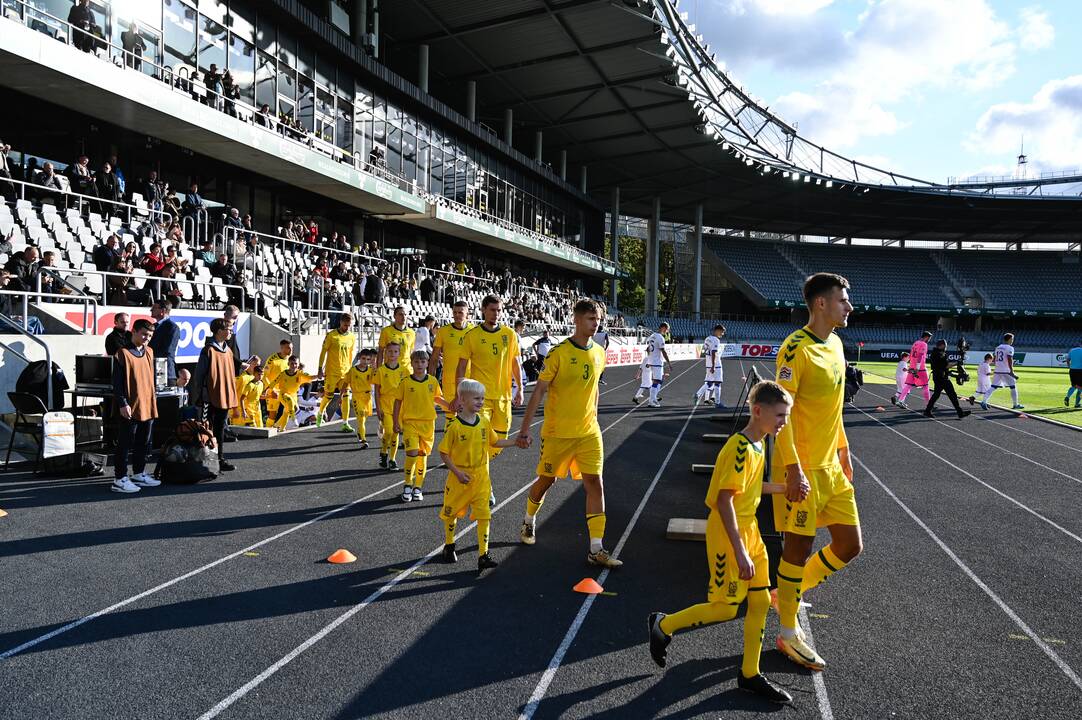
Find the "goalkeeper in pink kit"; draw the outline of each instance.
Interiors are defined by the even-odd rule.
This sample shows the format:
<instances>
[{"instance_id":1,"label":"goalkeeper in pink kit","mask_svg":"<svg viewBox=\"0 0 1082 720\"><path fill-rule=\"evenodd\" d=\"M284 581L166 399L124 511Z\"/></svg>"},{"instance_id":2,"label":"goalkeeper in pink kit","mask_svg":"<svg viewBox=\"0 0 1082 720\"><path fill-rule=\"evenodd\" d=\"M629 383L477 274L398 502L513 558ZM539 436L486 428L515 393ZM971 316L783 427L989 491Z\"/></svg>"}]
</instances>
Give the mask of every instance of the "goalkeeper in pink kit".
<instances>
[{"instance_id":1,"label":"goalkeeper in pink kit","mask_svg":"<svg viewBox=\"0 0 1082 720\"><path fill-rule=\"evenodd\" d=\"M897 405L903 405L908 394L915 388L920 388L924 399L926 403L930 400L929 379L926 367L926 358L928 354L928 342L932 336L931 332L925 331L919 340L914 342L909 353L909 375L901 392L896 399L892 398L892 402Z\"/></svg>"}]
</instances>

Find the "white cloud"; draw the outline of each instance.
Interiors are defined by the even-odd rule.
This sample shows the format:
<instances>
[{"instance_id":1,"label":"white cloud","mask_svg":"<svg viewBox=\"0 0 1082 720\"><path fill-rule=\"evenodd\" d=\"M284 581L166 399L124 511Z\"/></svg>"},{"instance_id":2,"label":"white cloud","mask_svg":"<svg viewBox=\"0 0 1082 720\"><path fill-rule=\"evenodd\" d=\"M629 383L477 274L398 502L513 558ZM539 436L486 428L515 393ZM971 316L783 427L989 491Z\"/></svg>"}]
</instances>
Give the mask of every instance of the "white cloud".
<instances>
[{"instance_id":1,"label":"white cloud","mask_svg":"<svg viewBox=\"0 0 1082 720\"><path fill-rule=\"evenodd\" d=\"M1027 7L1020 10L1020 24L1017 30L1019 44L1026 51L1037 51L1051 46L1055 37L1055 31L1048 18L1048 14L1039 8L1035 7Z\"/></svg>"},{"instance_id":2,"label":"white cloud","mask_svg":"<svg viewBox=\"0 0 1082 720\"><path fill-rule=\"evenodd\" d=\"M981 116L965 144L969 151L986 156L1015 155L1024 139L1026 153L1029 157L1031 175L1040 172L1082 168L1082 74L1065 78L1051 81L1042 86L1028 103L1011 102L994 105Z\"/></svg>"},{"instance_id":3,"label":"white cloud","mask_svg":"<svg viewBox=\"0 0 1082 720\"><path fill-rule=\"evenodd\" d=\"M779 73L823 77L809 87L783 94L771 106L785 120L799 123L801 135L833 149L842 150L856 146L863 137L893 135L908 124L896 114L902 106L912 113L926 92L948 90L973 91L995 86L1013 74L1018 44L1047 42L1046 17L1035 9L1023 14L1018 31L996 14L987 0L870 0L852 29L846 30L824 0L806 0L783 15L775 12L783 0L715 0L712 16L704 23L709 41L737 71L750 64L767 64Z\"/></svg>"}]
</instances>

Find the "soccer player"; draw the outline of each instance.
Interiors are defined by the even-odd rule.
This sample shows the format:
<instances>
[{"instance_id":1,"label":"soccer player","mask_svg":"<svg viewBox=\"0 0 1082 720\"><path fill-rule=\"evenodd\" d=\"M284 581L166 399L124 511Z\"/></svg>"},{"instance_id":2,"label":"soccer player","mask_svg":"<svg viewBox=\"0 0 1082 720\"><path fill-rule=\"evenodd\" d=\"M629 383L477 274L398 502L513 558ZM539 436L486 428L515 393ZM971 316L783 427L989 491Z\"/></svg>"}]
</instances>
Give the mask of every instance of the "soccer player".
<instances>
[{"instance_id":1,"label":"soccer player","mask_svg":"<svg viewBox=\"0 0 1082 720\"><path fill-rule=\"evenodd\" d=\"M991 380L994 374L994 370L992 368L994 357L991 353L986 353L977 370L976 385L976 389L975 394L967 398L968 402L972 405L976 402L978 396L982 396L982 403L986 401L987 397L991 390Z\"/></svg>"},{"instance_id":2,"label":"soccer player","mask_svg":"<svg viewBox=\"0 0 1082 720\"><path fill-rule=\"evenodd\" d=\"M367 449L369 445L366 438L366 421L373 413L372 385L375 374L374 362L376 355L376 351L372 349L362 349L357 355L354 364L342 379L339 390L344 398L347 385L352 397L354 409L358 424L357 429L358 438L362 449Z\"/></svg>"},{"instance_id":3,"label":"soccer player","mask_svg":"<svg viewBox=\"0 0 1082 720\"><path fill-rule=\"evenodd\" d=\"M474 327L471 323L467 322L468 306L467 301L459 300L452 305L452 323L440 327L436 332L433 344L433 352L429 362L429 373L435 375L442 359L443 368L441 378L441 387L444 398L450 403L454 402L456 395L456 376L459 362L462 358L463 348L460 341L466 333ZM469 363L467 359L466 376L470 373ZM448 414L448 419L454 417Z\"/></svg>"},{"instance_id":4,"label":"soccer player","mask_svg":"<svg viewBox=\"0 0 1082 720\"><path fill-rule=\"evenodd\" d=\"M409 358L414 348L416 336L414 329L407 326L407 317L403 306L396 306L393 311L393 323L381 329L378 342L377 368L385 365L385 349L392 341L399 346L399 357Z\"/></svg>"},{"instance_id":5,"label":"soccer player","mask_svg":"<svg viewBox=\"0 0 1082 720\"><path fill-rule=\"evenodd\" d=\"M919 340L915 341L911 347L909 359L909 374L904 387L894 403L904 406L906 397L915 388L920 388L925 402L929 401L931 394L929 388L929 379L926 367L926 360L928 353L928 341L933 337L931 332L925 330Z\"/></svg>"},{"instance_id":6,"label":"soccer player","mask_svg":"<svg viewBox=\"0 0 1082 720\"><path fill-rule=\"evenodd\" d=\"M750 415L746 427L739 433L732 435L718 454L705 503L710 510L706 529L707 561L709 577L707 602L689 607L672 615L656 612L650 614L648 622L651 657L661 667L665 666L668 647L676 631L735 619L741 602L748 599L743 632L743 661L737 677L738 687L776 703L791 703L792 697L761 674L759 664L766 619L770 604L768 555L755 518L761 497L766 463L763 441L766 436L776 434L787 422L793 399L776 383L767 381L756 384L749 396Z\"/></svg>"},{"instance_id":7,"label":"soccer player","mask_svg":"<svg viewBox=\"0 0 1082 720\"><path fill-rule=\"evenodd\" d=\"M801 596L854 559L863 549L852 477L853 470L842 420L846 363L842 343L833 330L846 327L848 316L853 309L848 296L849 281L837 274L818 273L807 278L802 290L810 315L808 325L790 335L781 346L777 357L777 381L794 399L790 422L778 433L775 456L785 471L786 495L774 497L776 525L784 534L784 548L777 572L777 607L782 631L776 642L777 648L795 662L815 670L824 670L826 662L808 643L796 620ZM817 528L829 527L832 542L813 556L811 552Z\"/></svg>"},{"instance_id":8,"label":"soccer player","mask_svg":"<svg viewBox=\"0 0 1082 720\"><path fill-rule=\"evenodd\" d=\"M932 395L924 411L925 417L934 417L933 411L936 402L941 394L945 393L957 412L959 420L971 414L969 410L962 410L951 378L949 374L950 366L958 364L949 360L946 349L946 341L940 338L929 356L929 363L932 369L932 375L935 387Z\"/></svg>"},{"instance_id":9,"label":"soccer player","mask_svg":"<svg viewBox=\"0 0 1082 720\"><path fill-rule=\"evenodd\" d=\"M909 352L902 352L899 361L896 366L895 376L896 384L896 392L891 399L892 404L899 405L898 399L900 398L904 390L906 380L909 376ZM906 407L902 402L901 407Z\"/></svg>"},{"instance_id":10,"label":"soccer player","mask_svg":"<svg viewBox=\"0 0 1082 720\"><path fill-rule=\"evenodd\" d=\"M395 341L391 341L382 350L384 361L377 369L372 381L381 437L380 468L393 470L398 468L395 458L398 450L400 435L395 430L394 417L394 402L399 386L409 376L409 371L399 363L400 345Z\"/></svg>"},{"instance_id":11,"label":"soccer player","mask_svg":"<svg viewBox=\"0 0 1082 720\"><path fill-rule=\"evenodd\" d=\"M448 470L440 518L445 530L445 545L441 556L446 563L457 563L455 532L458 517L469 509L477 525L478 553L478 574L499 565L490 555L488 547L491 509L488 501L492 493L489 463L493 450L515 446L517 439L498 437L482 414L485 401L485 386L476 380L464 379L456 390L459 408L455 418L456 422L447 430L439 446L440 455Z\"/></svg>"},{"instance_id":12,"label":"soccer player","mask_svg":"<svg viewBox=\"0 0 1082 720\"><path fill-rule=\"evenodd\" d=\"M645 353L636 374L635 379L639 380L640 384L632 399L635 404L638 404L642 398L649 394L652 384L651 372L649 366L649 355Z\"/></svg>"},{"instance_id":13,"label":"soccer player","mask_svg":"<svg viewBox=\"0 0 1082 720\"><path fill-rule=\"evenodd\" d=\"M430 355L424 350L415 350L410 357L412 373L400 383L394 395L393 410L394 433L402 435L405 454L405 480L401 502L423 501L422 489L427 471L427 460L434 443L436 413L434 408L438 405L446 411L451 411L451 405L444 400L437 379L426 372Z\"/></svg>"},{"instance_id":14,"label":"soccer player","mask_svg":"<svg viewBox=\"0 0 1082 720\"><path fill-rule=\"evenodd\" d=\"M268 358L264 366L264 385L269 388L273 385L278 376L288 368L290 358L293 354L293 342L289 339L281 339L280 344L280 350ZM277 419L277 415L280 405L278 391L264 393L266 397L267 418L268 424L273 424Z\"/></svg>"},{"instance_id":15,"label":"soccer player","mask_svg":"<svg viewBox=\"0 0 1082 720\"><path fill-rule=\"evenodd\" d=\"M248 368L249 379L242 389L238 389L238 400L240 416L236 424L260 428L264 428L263 416L260 401L265 389L263 381L264 370L262 365L257 364Z\"/></svg>"},{"instance_id":16,"label":"soccer player","mask_svg":"<svg viewBox=\"0 0 1082 720\"><path fill-rule=\"evenodd\" d=\"M1016 385L1017 376L1014 370L1014 349L1012 345L1015 336L1007 332L1003 337L1003 342L994 349L995 371L990 389L981 405L982 409L987 410L989 401L995 390L1002 388L1009 388L1012 400L1012 409L1019 410L1025 407L1019 403L1018 391Z\"/></svg>"},{"instance_id":17,"label":"soccer player","mask_svg":"<svg viewBox=\"0 0 1082 720\"><path fill-rule=\"evenodd\" d=\"M479 380L485 387L485 403L482 413L500 438L507 437L510 429L512 405L522 405L523 389L521 383L513 390L513 380L522 377L518 336L513 329L499 323L503 302L495 295L487 295L482 302L482 324L470 329L460 340L460 357L456 373L456 385L464 379L469 368L470 379ZM492 457L496 457L502 451L498 448L493 451ZM489 501L494 505L496 500L493 494Z\"/></svg>"},{"instance_id":18,"label":"soccer player","mask_svg":"<svg viewBox=\"0 0 1082 720\"><path fill-rule=\"evenodd\" d=\"M665 349L665 336L669 329L669 324L662 322L657 331L647 339L646 347L647 353L647 362L643 374L643 382L645 382L646 371L649 371L651 378L648 407L660 407L659 395L663 380L671 373L671 362Z\"/></svg>"},{"instance_id":19,"label":"soccer player","mask_svg":"<svg viewBox=\"0 0 1082 720\"><path fill-rule=\"evenodd\" d=\"M274 427L280 431L284 431L290 419L295 419L299 403L298 393L301 386L311 382L321 376L312 376L303 372L304 365L299 362L299 358L295 355L290 357L287 369L278 376L273 383L268 386L265 394L269 396L271 392L277 391L281 407Z\"/></svg>"},{"instance_id":20,"label":"soccer player","mask_svg":"<svg viewBox=\"0 0 1082 720\"><path fill-rule=\"evenodd\" d=\"M235 381L236 392L238 400L238 406L230 410L229 419L229 423L233 425L245 425L244 418L242 397L247 386L252 380L253 376L253 369L258 366L262 366L261 360L258 355L252 355L245 363L241 373L236 376Z\"/></svg>"},{"instance_id":21,"label":"soccer player","mask_svg":"<svg viewBox=\"0 0 1082 720\"><path fill-rule=\"evenodd\" d=\"M723 372L720 355L721 347L721 339L727 331L723 325L719 324L714 326L711 335L705 338L703 346L703 356L705 364L705 379L703 384L695 394L692 403L696 405L703 401L714 402L718 408L724 408L721 398L721 386L723 379Z\"/></svg>"},{"instance_id":22,"label":"soccer player","mask_svg":"<svg viewBox=\"0 0 1082 720\"><path fill-rule=\"evenodd\" d=\"M342 384L343 377L350 369L357 337L351 331L353 319L349 313L342 313L339 318L339 325L325 336L319 359L319 369L325 378L324 391L316 418L315 426L320 427L327 407ZM347 390L340 395L340 414L343 420L342 432L354 432L349 422L349 398Z\"/></svg>"},{"instance_id":23,"label":"soccer player","mask_svg":"<svg viewBox=\"0 0 1082 720\"><path fill-rule=\"evenodd\" d=\"M1067 357L1067 365L1069 369L1069 374L1070 386L1064 399L1064 403L1065 407L1069 407L1072 394L1076 395L1074 408L1082 408L1082 343L1068 352Z\"/></svg>"},{"instance_id":24,"label":"soccer player","mask_svg":"<svg viewBox=\"0 0 1082 720\"><path fill-rule=\"evenodd\" d=\"M599 322L599 305L589 298L577 301L573 311L574 333L551 351L524 414L518 435L520 446L530 445L530 423L546 396L551 393L545 410L537 478L527 494L525 518L520 530L521 541L530 546L536 542L535 520L547 492L558 477L581 478L586 495L586 519L590 545L587 562L612 569L623 564L602 547L606 521L602 474L604 453L601 432L597 417L599 378L605 367L606 357L604 350L591 341Z\"/></svg>"}]
</instances>

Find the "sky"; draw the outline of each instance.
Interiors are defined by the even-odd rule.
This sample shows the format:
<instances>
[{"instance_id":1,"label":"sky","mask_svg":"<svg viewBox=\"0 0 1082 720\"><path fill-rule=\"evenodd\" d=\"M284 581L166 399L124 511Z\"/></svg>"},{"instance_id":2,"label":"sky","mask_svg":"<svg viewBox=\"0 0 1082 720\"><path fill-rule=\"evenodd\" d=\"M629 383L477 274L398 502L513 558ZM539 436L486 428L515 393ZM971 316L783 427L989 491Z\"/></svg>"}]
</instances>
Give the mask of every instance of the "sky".
<instances>
[{"instance_id":1,"label":"sky","mask_svg":"<svg viewBox=\"0 0 1082 720\"><path fill-rule=\"evenodd\" d=\"M949 178L1013 175L1022 141L1029 160L1028 176L1082 169L1082 64L1078 50L1082 25L1082 0L682 0L679 4L731 77L811 141L864 162L925 180L944 183Z\"/></svg>"}]
</instances>

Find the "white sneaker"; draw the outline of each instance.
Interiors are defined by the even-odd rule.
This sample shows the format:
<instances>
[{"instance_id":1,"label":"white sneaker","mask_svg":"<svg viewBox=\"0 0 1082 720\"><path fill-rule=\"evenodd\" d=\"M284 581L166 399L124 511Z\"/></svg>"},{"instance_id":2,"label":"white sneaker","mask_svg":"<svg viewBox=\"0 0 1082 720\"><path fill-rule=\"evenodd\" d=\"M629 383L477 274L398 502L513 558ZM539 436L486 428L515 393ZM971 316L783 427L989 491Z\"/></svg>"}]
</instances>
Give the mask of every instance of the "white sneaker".
<instances>
[{"instance_id":1,"label":"white sneaker","mask_svg":"<svg viewBox=\"0 0 1082 720\"><path fill-rule=\"evenodd\" d=\"M660 408L661 406L662 405L658 402L649 402L646 406L653 408Z\"/></svg>"},{"instance_id":2,"label":"white sneaker","mask_svg":"<svg viewBox=\"0 0 1082 720\"><path fill-rule=\"evenodd\" d=\"M136 485L127 477L115 479L110 488L112 492L126 493L128 494L140 492L140 488Z\"/></svg>"},{"instance_id":3,"label":"white sneaker","mask_svg":"<svg viewBox=\"0 0 1082 720\"><path fill-rule=\"evenodd\" d=\"M161 482L146 472L144 472L131 476L131 482L137 486L142 487L156 487L161 485Z\"/></svg>"},{"instance_id":4,"label":"white sneaker","mask_svg":"<svg viewBox=\"0 0 1082 720\"><path fill-rule=\"evenodd\" d=\"M422 491L420 487L414 487L412 491L412 501L419 502L423 501L423 495Z\"/></svg>"},{"instance_id":5,"label":"white sneaker","mask_svg":"<svg viewBox=\"0 0 1082 720\"><path fill-rule=\"evenodd\" d=\"M411 502L413 498L412 488L407 486L404 489L401 496L401 501L405 503Z\"/></svg>"}]
</instances>

